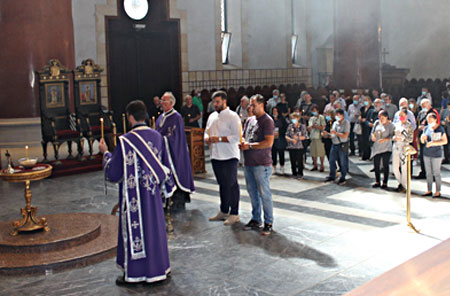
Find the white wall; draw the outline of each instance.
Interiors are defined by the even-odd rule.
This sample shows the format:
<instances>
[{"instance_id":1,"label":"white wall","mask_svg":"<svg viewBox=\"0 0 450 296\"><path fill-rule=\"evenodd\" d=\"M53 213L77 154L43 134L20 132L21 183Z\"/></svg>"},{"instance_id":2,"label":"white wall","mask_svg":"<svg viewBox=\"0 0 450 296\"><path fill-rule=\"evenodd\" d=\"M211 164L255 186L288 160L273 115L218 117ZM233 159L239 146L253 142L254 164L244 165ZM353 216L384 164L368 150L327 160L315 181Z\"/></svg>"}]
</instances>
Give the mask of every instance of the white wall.
<instances>
[{"instance_id":1,"label":"white wall","mask_svg":"<svg viewBox=\"0 0 450 296\"><path fill-rule=\"evenodd\" d=\"M248 34L242 37L248 39L249 69L263 69L286 68L288 64L288 47L290 44L291 29L290 24L290 1L284 0L245 0L247 8Z\"/></svg>"},{"instance_id":2,"label":"white wall","mask_svg":"<svg viewBox=\"0 0 450 296\"><path fill-rule=\"evenodd\" d=\"M189 71L208 70L216 70L216 34L215 30L216 22L216 5L219 10L218 0L178 0L177 3L179 9L186 10L187 14L188 49Z\"/></svg>"},{"instance_id":3,"label":"white wall","mask_svg":"<svg viewBox=\"0 0 450 296\"><path fill-rule=\"evenodd\" d=\"M333 0L311 0L309 30L311 38L311 52L312 74L313 84L317 85L319 81L318 73L319 71L319 65L317 48L324 48L333 47L333 34L334 22L333 18L334 16Z\"/></svg>"},{"instance_id":4,"label":"white wall","mask_svg":"<svg viewBox=\"0 0 450 296\"><path fill-rule=\"evenodd\" d=\"M89 58L94 59L97 63L96 44L96 28L95 5L98 4L105 4L107 0L72 0L72 13L74 29L75 57L75 65L77 66L81 64L82 60Z\"/></svg>"},{"instance_id":5,"label":"white wall","mask_svg":"<svg viewBox=\"0 0 450 296\"><path fill-rule=\"evenodd\" d=\"M383 28L382 39L383 46L389 53L386 58L387 63L394 65L398 67L408 68L412 71L408 74L408 78L450 78L450 0L382 0L382 24Z\"/></svg>"}]
</instances>

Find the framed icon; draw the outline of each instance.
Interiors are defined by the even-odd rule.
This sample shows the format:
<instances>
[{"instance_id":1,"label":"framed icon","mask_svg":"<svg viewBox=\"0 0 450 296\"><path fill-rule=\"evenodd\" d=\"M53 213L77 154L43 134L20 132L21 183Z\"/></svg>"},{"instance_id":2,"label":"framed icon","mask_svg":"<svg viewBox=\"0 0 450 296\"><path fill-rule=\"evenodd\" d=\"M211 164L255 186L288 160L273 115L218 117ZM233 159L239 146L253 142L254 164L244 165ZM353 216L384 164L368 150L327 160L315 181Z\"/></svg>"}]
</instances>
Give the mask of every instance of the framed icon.
<instances>
[{"instance_id":1,"label":"framed icon","mask_svg":"<svg viewBox=\"0 0 450 296\"><path fill-rule=\"evenodd\" d=\"M46 107L49 108L56 108L65 107L64 85L64 83L46 83L45 85L45 89Z\"/></svg>"},{"instance_id":2,"label":"framed icon","mask_svg":"<svg viewBox=\"0 0 450 296\"><path fill-rule=\"evenodd\" d=\"M97 81L80 81L79 84L80 104L81 105L86 105L97 104Z\"/></svg>"}]
</instances>

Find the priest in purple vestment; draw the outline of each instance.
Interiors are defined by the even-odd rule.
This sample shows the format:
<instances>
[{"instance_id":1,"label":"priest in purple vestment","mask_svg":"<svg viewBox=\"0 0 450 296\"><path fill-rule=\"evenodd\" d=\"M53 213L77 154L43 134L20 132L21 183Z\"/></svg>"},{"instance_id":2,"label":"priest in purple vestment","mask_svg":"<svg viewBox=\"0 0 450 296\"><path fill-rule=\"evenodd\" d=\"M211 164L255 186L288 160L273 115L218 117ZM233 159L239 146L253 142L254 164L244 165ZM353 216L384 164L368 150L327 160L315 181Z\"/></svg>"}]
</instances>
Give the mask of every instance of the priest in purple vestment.
<instances>
[{"instance_id":1,"label":"priest in purple vestment","mask_svg":"<svg viewBox=\"0 0 450 296\"><path fill-rule=\"evenodd\" d=\"M169 159L164 140L160 134L145 125L146 109L145 104L141 101L132 101L125 107L128 120L132 126L131 131L119 137L119 142L113 153L108 152L105 142L102 138L99 147L100 151L104 153L103 164L106 180L119 183L119 224L117 254L117 264L125 273L116 280L116 284L121 285L143 282L154 282L164 280L170 272L170 268L164 211L162 198L168 198L173 194L175 187L174 181L170 169Z\"/></svg>"},{"instance_id":2,"label":"priest in purple vestment","mask_svg":"<svg viewBox=\"0 0 450 296\"><path fill-rule=\"evenodd\" d=\"M187 144L182 116L174 108L174 106L176 101L174 95L170 92L165 92L161 99L161 102L164 113L156 120L156 129L164 138L169 159L170 167L174 177L177 188L172 198L173 204L172 208L175 209L185 208L185 203L190 201L190 194L195 191L190 157Z\"/></svg>"}]
</instances>

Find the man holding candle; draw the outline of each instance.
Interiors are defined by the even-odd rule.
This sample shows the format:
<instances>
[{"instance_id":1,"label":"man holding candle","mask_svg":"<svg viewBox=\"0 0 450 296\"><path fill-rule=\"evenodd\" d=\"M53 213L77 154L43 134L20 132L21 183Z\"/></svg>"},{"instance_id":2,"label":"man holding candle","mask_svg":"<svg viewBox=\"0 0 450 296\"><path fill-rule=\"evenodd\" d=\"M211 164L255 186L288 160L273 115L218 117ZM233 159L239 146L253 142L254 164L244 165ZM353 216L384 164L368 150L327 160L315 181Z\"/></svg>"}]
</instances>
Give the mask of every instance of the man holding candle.
<instances>
[{"instance_id":1,"label":"man holding candle","mask_svg":"<svg viewBox=\"0 0 450 296\"><path fill-rule=\"evenodd\" d=\"M263 208L264 216L264 226L260 233L263 235L270 235L273 230L273 205L272 196L270 188L270 177L272 174L272 165L271 150L274 140L274 131L275 127L274 122L270 116L265 113L264 106L265 100L262 95L258 94L251 97L250 102L250 106L255 116L250 117L247 121L244 130L245 142L240 143L239 148L244 151L244 170L247 187L247 190L250 196L252 207L252 219L245 225L244 229L249 230L260 230L262 225L261 212L261 208Z\"/></svg>"},{"instance_id":2,"label":"man holding candle","mask_svg":"<svg viewBox=\"0 0 450 296\"><path fill-rule=\"evenodd\" d=\"M186 104L181 108L180 112L182 116L184 119L185 125L191 127L199 128L198 120L200 119L201 115L201 113L197 105L193 104L192 97L193 96L187 95L185 98Z\"/></svg>"},{"instance_id":3,"label":"man holding candle","mask_svg":"<svg viewBox=\"0 0 450 296\"><path fill-rule=\"evenodd\" d=\"M205 142L211 146L211 161L215 176L219 185L220 197L220 209L218 214L208 219L211 221L221 221L225 220L224 225L231 225L240 221L239 216L239 203L240 195L239 186L237 178L238 164L240 157L240 153L238 145L242 140L241 135L241 123L240 118L235 112L230 110L227 106L227 94L223 91L217 91L212 96L214 106L216 111L210 115L207 122L204 136Z\"/></svg>"},{"instance_id":4,"label":"man holding candle","mask_svg":"<svg viewBox=\"0 0 450 296\"><path fill-rule=\"evenodd\" d=\"M155 129L163 136L170 162L172 172L176 183L177 189L172 197L173 209L185 209L185 203L190 202L190 194L194 192L195 190L191 165L184 128L183 120L180 114L174 108L176 100L171 92L165 92L161 98L161 103L164 113L156 120Z\"/></svg>"},{"instance_id":5,"label":"man holding candle","mask_svg":"<svg viewBox=\"0 0 450 296\"><path fill-rule=\"evenodd\" d=\"M119 137L119 144L112 153L108 152L104 139L100 139L99 150L104 154L103 163L106 180L119 183L119 215L117 255L117 263L125 273L116 280L116 285L123 285L141 282L154 282L164 280L170 272L170 266L167 242L165 218L163 209L161 196L170 197L174 190L174 183L170 168L169 159L164 140L159 133L146 126L145 119L147 114L145 104L141 101L131 101L126 108L127 118L133 128L128 133Z\"/></svg>"}]
</instances>

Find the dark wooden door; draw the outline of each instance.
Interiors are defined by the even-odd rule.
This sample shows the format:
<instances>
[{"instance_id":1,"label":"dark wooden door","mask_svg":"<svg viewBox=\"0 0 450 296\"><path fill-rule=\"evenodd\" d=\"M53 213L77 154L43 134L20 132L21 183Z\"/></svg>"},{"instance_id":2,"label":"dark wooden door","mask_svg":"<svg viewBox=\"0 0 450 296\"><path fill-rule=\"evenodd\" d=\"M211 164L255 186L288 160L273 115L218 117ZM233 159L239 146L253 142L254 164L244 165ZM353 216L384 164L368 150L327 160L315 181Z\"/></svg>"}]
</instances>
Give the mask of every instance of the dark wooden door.
<instances>
[{"instance_id":1,"label":"dark wooden door","mask_svg":"<svg viewBox=\"0 0 450 296\"><path fill-rule=\"evenodd\" d=\"M114 112L114 119L115 123L121 123L121 114L125 112L126 105L133 100L140 99L144 101L149 109L153 96L160 96L166 91L172 91L178 100L181 95L179 28L179 22L175 20L160 19L148 17L141 22L134 22L125 15L122 7L120 7L121 15L115 18L108 18L107 34L109 81L109 96L111 108ZM136 23L145 25L144 29L135 30ZM122 131L122 124L118 124L118 130Z\"/></svg>"}]
</instances>

